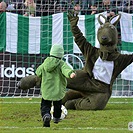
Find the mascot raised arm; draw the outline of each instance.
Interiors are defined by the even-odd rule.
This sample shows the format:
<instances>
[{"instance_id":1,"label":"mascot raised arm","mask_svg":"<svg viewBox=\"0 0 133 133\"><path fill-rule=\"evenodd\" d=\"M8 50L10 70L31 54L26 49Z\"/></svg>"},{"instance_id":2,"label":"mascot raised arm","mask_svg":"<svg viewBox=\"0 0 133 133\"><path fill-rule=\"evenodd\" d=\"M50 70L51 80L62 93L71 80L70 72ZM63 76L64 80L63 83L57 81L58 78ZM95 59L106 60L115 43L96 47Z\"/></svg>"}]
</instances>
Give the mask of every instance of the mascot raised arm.
<instances>
[{"instance_id":1,"label":"mascot raised arm","mask_svg":"<svg viewBox=\"0 0 133 133\"><path fill-rule=\"evenodd\" d=\"M98 22L100 23L100 26L98 30L97 37L101 48L97 48L91 45L86 39L83 35L81 31L77 26L79 18L78 15L71 11L68 14L68 18L70 22L71 30L75 39L75 41L82 53L85 59L85 65L83 69L84 70L78 70L76 71L77 75L74 79L68 79L67 82L67 88L70 88L69 89L66 93L65 97L63 99L63 103L67 109L86 110L103 110L108 102L109 98L111 97L112 91L112 86L114 82L117 77L127 66L133 62L133 55L128 55L120 54L117 50L118 37L118 33L116 27L116 26L120 19L121 15L119 14L113 17L112 17L108 22L106 17L101 14L100 14L98 18ZM40 79L38 78L34 75L34 76L22 78L18 84L19 88L24 89L29 89L29 88L34 86L40 82ZM28 81L30 78L30 84ZM27 84L28 86L25 85Z\"/></svg>"}]
</instances>

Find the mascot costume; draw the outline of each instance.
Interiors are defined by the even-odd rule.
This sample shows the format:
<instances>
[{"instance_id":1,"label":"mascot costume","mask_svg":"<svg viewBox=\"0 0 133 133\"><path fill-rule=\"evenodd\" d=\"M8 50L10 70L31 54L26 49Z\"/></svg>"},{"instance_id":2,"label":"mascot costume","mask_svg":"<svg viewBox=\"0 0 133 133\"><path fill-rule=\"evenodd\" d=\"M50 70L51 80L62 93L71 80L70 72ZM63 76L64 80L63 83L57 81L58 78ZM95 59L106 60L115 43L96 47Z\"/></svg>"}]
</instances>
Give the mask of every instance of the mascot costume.
<instances>
[{"instance_id":1,"label":"mascot costume","mask_svg":"<svg viewBox=\"0 0 133 133\"><path fill-rule=\"evenodd\" d=\"M70 88L69 89L66 93L65 97L63 99L63 104L67 109L86 110L103 110L105 107L112 93L112 86L114 82L117 77L127 66L133 62L133 55L126 55L122 54L117 51L118 36L118 32L117 31L116 26L120 19L121 15L119 14L107 20L107 18L101 14L98 17L98 21L100 24L100 26L98 30L97 36L100 46L100 48L93 47L86 39L77 25L79 18L77 13L75 16L75 12L69 11L68 14L68 18L70 22L71 30L75 39L75 41L82 53L85 59L85 65L83 69L84 70L76 70L76 77L73 79L67 79L67 88ZM40 85L41 79L34 75L30 75L32 76L25 77L21 79L18 83L18 87L21 89L28 89L33 87L37 85Z\"/></svg>"}]
</instances>

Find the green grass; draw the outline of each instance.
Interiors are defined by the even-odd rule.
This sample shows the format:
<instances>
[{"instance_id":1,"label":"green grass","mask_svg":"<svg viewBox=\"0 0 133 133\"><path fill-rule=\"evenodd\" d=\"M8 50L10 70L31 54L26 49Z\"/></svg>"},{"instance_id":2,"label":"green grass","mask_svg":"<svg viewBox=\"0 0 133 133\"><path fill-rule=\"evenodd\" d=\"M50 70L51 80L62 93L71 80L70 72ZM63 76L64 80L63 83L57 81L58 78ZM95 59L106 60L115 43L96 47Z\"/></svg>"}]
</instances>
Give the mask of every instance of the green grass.
<instances>
[{"instance_id":1,"label":"green grass","mask_svg":"<svg viewBox=\"0 0 133 133\"><path fill-rule=\"evenodd\" d=\"M0 133L8 133L6 132L13 133L43 133L41 132L48 133L100 133L125 133L130 132L128 129L128 123L133 121L133 100L130 98L110 98L109 102L104 110L94 111L83 111L72 110L68 110L68 114L67 117L58 124L54 124L52 120L51 123L51 127L49 128L43 128L42 125L42 121L40 113L40 103L41 99L39 98L32 98L32 100L29 100L29 98L0 98Z\"/></svg>"}]
</instances>

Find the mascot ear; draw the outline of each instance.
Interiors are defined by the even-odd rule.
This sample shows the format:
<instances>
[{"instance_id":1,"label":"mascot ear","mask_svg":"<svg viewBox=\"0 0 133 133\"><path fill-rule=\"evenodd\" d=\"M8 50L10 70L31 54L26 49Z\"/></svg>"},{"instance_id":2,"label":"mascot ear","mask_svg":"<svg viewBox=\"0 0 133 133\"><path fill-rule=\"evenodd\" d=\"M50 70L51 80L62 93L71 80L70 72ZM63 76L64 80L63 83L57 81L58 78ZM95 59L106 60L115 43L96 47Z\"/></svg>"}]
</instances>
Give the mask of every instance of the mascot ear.
<instances>
[{"instance_id":1,"label":"mascot ear","mask_svg":"<svg viewBox=\"0 0 133 133\"><path fill-rule=\"evenodd\" d=\"M109 22L113 25L116 26L118 23L121 17L121 14L118 14L110 18Z\"/></svg>"},{"instance_id":2,"label":"mascot ear","mask_svg":"<svg viewBox=\"0 0 133 133\"><path fill-rule=\"evenodd\" d=\"M98 21L100 25L102 25L107 22L107 18L102 14L101 13L98 17Z\"/></svg>"}]
</instances>

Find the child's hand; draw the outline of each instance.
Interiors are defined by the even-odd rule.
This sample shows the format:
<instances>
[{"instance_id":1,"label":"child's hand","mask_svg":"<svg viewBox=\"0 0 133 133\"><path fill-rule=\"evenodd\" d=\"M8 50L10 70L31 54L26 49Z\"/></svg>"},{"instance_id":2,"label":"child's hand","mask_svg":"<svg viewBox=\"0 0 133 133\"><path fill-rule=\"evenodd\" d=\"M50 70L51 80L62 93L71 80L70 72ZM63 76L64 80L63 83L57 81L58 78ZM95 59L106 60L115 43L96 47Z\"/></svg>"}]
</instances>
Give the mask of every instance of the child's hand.
<instances>
[{"instance_id":1,"label":"child's hand","mask_svg":"<svg viewBox=\"0 0 133 133\"><path fill-rule=\"evenodd\" d=\"M71 73L70 78L73 78L77 75L74 73L75 72Z\"/></svg>"}]
</instances>

